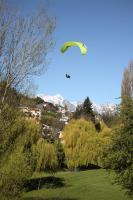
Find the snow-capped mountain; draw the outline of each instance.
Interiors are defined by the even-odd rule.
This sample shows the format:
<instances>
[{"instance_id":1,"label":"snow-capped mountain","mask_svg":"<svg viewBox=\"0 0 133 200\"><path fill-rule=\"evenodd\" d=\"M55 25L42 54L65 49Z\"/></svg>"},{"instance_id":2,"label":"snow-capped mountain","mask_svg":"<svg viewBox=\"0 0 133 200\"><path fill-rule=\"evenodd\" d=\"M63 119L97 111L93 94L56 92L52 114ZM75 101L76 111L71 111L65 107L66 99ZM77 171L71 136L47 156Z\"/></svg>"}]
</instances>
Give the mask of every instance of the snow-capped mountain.
<instances>
[{"instance_id":1,"label":"snow-capped mountain","mask_svg":"<svg viewBox=\"0 0 133 200\"><path fill-rule=\"evenodd\" d=\"M117 108L117 105L115 104L101 104L99 105L93 102L93 106L92 104L93 108L93 110L98 113L101 114L107 112L111 113L115 113Z\"/></svg>"},{"instance_id":2,"label":"snow-capped mountain","mask_svg":"<svg viewBox=\"0 0 133 200\"><path fill-rule=\"evenodd\" d=\"M76 105L75 105L69 101L64 99L61 95L58 94L53 96L47 95L41 95L43 94L37 96L41 97L45 102L49 102L54 104L55 105L59 105L64 107L67 106L67 109L72 112L74 112L76 109Z\"/></svg>"},{"instance_id":3,"label":"snow-capped mountain","mask_svg":"<svg viewBox=\"0 0 133 200\"><path fill-rule=\"evenodd\" d=\"M68 110L72 112L74 112L76 110L76 106L72 103L67 100L65 100L64 99L63 104L66 105Z\"/></svg>"},{"instance_id":4,"label":"snow-capped mountain","mask_svg":"<svg viewBox=\"0 0 133 200\"><path fill-rule=\"evenodd\" d=\"M63 102L64 100L64 98L60 95L58 94L53 96L47 95L41 95L43 94L37 96L41 97L45 102L49 102L55 105L65 106Z\"/></svg>"},{"instance_id":5,"label":"snow-capped mountain","mask_svg":"<svg viewBox=\"0 0 133 200\"><path fill-rule=\"evenodd\" d=\"M67 107L70 112L74 112L76 109L77 105L80 105L84 102L82 101L77 102L75 101L76 102L71 102L67 100L65 100L62 96L58 94L53 96L40 94L40 95L37 96L41 97L44 101L52 103L55 105L59 105L64 107L67 106ZM114 113L116 110L116 105L114 104L101 104L99 105L93 102L92 105L93 106L93 110L100 114L105 112L106 111L111 112L109 113Z\"/></svg>"}]
</instances>

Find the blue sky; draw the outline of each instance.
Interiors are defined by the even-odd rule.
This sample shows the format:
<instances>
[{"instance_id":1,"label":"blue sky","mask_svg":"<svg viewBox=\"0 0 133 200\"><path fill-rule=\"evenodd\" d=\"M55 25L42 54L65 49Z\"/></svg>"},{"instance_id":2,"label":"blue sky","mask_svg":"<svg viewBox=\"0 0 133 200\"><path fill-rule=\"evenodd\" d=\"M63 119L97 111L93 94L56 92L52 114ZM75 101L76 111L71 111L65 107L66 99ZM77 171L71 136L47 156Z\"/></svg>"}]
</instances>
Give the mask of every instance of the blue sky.
<instances>
[{"instance_id":1,"label":"blue sky","mask_svg":"<svg viewBox=\"0 0 133 200\"><path fill-rule=\"evenodd\" d=\"M133 0L48 0L47 5L50 14L56 17L56 29L54 33L54 37L56 42L56 46L50 56L51 62L46 73L40 77L35 79L35 80L38 85L37 93L42 93L50 95L60 94L65 98L71 101L78 101L83 99L87 96L89 96L91 100L97 103L119 103L115 98L120 96L120 88L124 69L133 58ZM64 54L60 54L60 48L63 43L70 40L79 41L85 43L88 48L88 53L86 56L82 56L78 48L74 47L70 49ZM20 6L20 8L29 12L33 9L37 9L38 5L43 4L44 0L10 0L8 1ZM69 80L65 78L66 73L71 74L71 79Z\"/></svg>"}]
</instances>

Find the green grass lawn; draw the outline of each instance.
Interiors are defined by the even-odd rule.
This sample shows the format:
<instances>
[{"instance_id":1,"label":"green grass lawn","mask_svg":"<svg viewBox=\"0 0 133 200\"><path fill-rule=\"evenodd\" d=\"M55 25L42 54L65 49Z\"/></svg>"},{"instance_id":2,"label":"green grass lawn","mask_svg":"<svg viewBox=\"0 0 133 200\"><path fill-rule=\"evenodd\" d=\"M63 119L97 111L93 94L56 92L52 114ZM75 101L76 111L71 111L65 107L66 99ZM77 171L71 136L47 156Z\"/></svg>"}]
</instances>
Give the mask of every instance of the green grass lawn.
<instances>
[{"instance_id":1,"label":"green grass lawn","mask_svg":"<svg viewBox=\"0 0 133 200\"><path fill-rule=\"evenodd\" d=\"M119 186L111 184L111 178L108 173L104 170L98 169L100 170L92 170L77 172L60 172L56 174L55 173L55 178L52 178L47 175L41 174L40 177L42 177L40 184L40 189L37 188L38 184L38 175L36 175L32 181L29 189L30 191L25 193L24 196L24 200L130 200L132 199L124 195L124 191L121 190Z\"/></svg>"}]
</instances>

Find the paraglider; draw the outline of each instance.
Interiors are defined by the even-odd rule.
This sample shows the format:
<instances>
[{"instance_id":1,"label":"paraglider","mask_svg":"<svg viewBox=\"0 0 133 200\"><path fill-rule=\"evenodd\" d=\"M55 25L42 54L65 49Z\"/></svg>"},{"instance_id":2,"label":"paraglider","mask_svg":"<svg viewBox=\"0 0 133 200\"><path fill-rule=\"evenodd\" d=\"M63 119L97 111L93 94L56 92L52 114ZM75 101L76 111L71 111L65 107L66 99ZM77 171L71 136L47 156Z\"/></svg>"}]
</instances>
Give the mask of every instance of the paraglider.
<instances>
[{"instance_id":1,"label":"paraglider","mask_svg":"<svg viewBox=\"0 0 133 200\"><path fill-rule=\"evenodd\" d=\"M80 50L82 55L86 55L87 53L87 48L85 44L81 42L69 41L67 42L65 42L61 48L60 51L63 53L67 51L68 49L69 48L75 46L79 47ZM68 74L66 74L66 78L69 78L70 80L70 75Z\"/></svg>"},{"instance_id":2,"label":"paraglider","mask_svg":"<svg viewBox=\"0 0 133 200\"><path fill-rule=\"evenodd\" d=\"M75 46L79 47L82 55L86 55L87 53L87 48L84 43L80 42L70 41L69 42L65 42L61 48L61 52L63 53L67 51L69 47Z\"/></svg>"}]
</instances>

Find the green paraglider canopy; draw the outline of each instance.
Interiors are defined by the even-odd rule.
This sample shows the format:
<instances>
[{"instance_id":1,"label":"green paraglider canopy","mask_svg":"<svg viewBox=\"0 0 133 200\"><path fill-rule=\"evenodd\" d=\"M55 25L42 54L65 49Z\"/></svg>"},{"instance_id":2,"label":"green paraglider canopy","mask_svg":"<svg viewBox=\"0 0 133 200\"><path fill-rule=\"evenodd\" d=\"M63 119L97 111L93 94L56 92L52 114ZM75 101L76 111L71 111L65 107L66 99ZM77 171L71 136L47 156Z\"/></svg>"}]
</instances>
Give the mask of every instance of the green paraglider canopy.
<instances>
[{"instance_id":1,"label":"green paraglider canopy","mask_svg":"<svg viewBox=\"0 0 133 200\"><path fill-rule=\"evenodd\" d=\"M79 47L82 55L88 54L87 53L87 48L84 44L84 43L72 41L68 41L70 42L65 42L61 48L61 52L63 53L66 52L69 47L75 46Z\"/></svg>"}]
</instances>

